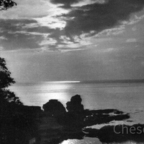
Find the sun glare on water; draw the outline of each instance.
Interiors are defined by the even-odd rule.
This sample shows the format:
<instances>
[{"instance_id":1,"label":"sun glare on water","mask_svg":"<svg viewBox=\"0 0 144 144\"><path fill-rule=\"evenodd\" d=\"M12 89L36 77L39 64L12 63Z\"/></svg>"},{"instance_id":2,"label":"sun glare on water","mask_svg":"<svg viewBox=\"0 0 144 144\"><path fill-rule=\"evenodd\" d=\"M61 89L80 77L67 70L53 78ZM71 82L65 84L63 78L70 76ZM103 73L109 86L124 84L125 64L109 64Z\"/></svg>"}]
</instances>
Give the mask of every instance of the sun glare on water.
<instances>
[{"instance_id":1,"label":"sun glare on water","mask_svg":"<svg viewBox=\"0 0 144 144\"><path fill-rule=\"evenodd\" d=\"M43 103L46 102L51 99L55 99L59 100L64 103L68 101L69 99L67 92L72 88L71 82L72 83L79 83L79 81L52 81L48 82L45 82L40 85L36 88L37 92L37 96L42 100L39 100Z\"/></svg>"},{"instance_id":2,"label":"sun glare on water","mask_svg":"<svg viewBox=\"0 0 144 144\"><path fill-rule=\"evenodd\" d=\"M80 83L80 81L48 81L50 82L45 82L48 83Z\"/></svg>"},{"instance_id":3,"label":"sun glare on water","mask_svg":"<svg viewBox=\"0 0 144 144\"><path fill-rule=\"evenodd\" d=\"M49 101L51 99L56 99L62 102L62 103L66 103L69 99L68 93L71 88L72 90L72 84L80 83L80 81L45 81L47 82L43 82L32 84L26 84L16 85L12 87L11 88L12 91L16 91L16 95L19 95L23 103L29 105L37 105L41 106L45 103Z\"/></svg>"}]
</instances>

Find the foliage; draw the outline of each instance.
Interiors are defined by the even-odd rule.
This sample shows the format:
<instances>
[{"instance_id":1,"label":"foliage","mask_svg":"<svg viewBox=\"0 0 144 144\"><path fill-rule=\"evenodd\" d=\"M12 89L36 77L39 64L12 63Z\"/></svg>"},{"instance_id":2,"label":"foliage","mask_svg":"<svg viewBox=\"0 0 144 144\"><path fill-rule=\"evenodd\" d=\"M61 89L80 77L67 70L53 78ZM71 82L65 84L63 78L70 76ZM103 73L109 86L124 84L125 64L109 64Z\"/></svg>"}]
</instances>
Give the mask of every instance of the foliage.
<instances>
[{"instance_id":1,"label":"foliage","mask_svg":"<svg viewBox=\"0 0 144 144\"><path fill-rule=\"evenodd\" d=\"M10 77L10 74L12 73L9 72L7 67L6 66L6 61L2 58L0 58L0 89L2 89L9 86L13 83L14 83L14 79Z\"/></svg>"},{"instance_id":2,"label":"foliage","mask_svg":"<svg viewBox=\"0 0 144 144\"><path fill-rule=\"evenodd\" d=\"M22 104L19 99L20 98L16 97L14 93L7 89L7 87L16 82L14 80L11 76L11 74L8 69L6 65L6 61L2 58L0 58L0 104L1 106L8 102L12 104L13 103L18 104Z\"/></svg>"},{"instance_id":3,"label":"foliage","mask_svg":"<svg viewBox=\"0 0 144 144\"><path fill-rule=\"evenodd\" d=\"M14 6L17 5L14 1L10 0L0 0L0 10L5 10Z\"/></svg>"}]
</instances>

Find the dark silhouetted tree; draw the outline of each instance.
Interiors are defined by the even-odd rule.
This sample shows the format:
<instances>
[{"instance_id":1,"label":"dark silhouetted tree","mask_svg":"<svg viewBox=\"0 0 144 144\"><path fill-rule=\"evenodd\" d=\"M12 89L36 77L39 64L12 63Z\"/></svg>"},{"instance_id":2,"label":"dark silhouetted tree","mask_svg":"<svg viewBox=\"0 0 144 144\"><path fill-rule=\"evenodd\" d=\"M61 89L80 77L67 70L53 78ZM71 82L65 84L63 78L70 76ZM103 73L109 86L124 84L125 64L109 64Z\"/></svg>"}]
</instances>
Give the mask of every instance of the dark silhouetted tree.
<instances>
[{"instance_id":1,"label":"dark silhouetted tree","mask_svg":"<svg viewBox=\"0 0 144 144\"><path fill-rule=\"evenodd\" d=\"M14 1L10 0L0 0L0 10L5 10L14 6L17 5Z\"/></svg>"},{"instance_id":2,"label":"dark silhouetted tree","mask_svg":"<svg viewBox=\"0 0 144 144\"><path fill-rule=\"evenodd\" d=\"M11 74L8 70L6 66L6 63L4 59L2 58L0 58L0 89L10 86L13 82L14 84L14 82L13 78L10 77L10 73Z\"/></svg>"},{"instance_id":3,"label":"dark silhouetted tree","mask_svg":"<svg viewBox=\"0 0 144 144\"><path fill-rule=\"evenodd\" d=\"M2 108L2 106L4 110L4 106L4 105L8 103L7 102L15 104L20 104L20 105L22 104L19 99L20 98L16 97L14 93L7 89L7 87L16 82L14 80L11 76L11 74L8 69L6 65L6 63L5 59L1 58L0 59L0 108ZM10 0L0 0L0 10L5 10L14 6L17 5L14 1Z\"/></svg>"},{"instance_id":4,"label":"dark silhouetted tree","mask_svg":"<svg viewBox=\"0 0 144 144\"><path fill-rule=\"evenodd\" d=\"M19 104L18 105L22 104L19 99L20 98L16 97L14 93L7 89L7 87L14 83L15 82L13 78L12 79L11 74L8 69L6 65L6 63L4 59L2 58L0 58L0 107L4 106L4 105L8 103L6 102L13 104L11 103L15 104Z\"/></svg>"},{"instance_id":5,"label":"dark silhouetted tree","mask_svg":"<svg viewBox=\"0 0 144 144\"><path fill-rule=\"evenodd\" d=\"M1 58L0 59L0 144L28 144L29 139L35 134L36 128L36 122L37 108L33 108L25 106L24 107L18 97L16 97L14 93L9 90L8 88L11 84L15 83L14 79L11 76L11 74L6 65L6 63L5 59ZM12 7L16 5L16 3L11 0L0 0L0 11L3 10L5 10ZM40 110L40 108L38 108L38 113Z\"/></svg>"},{"instance_id":6,"label":"dark silhouetted tree","mask_svg":"<svg viewBox=\"0 0 144 144\"><path fill-rule=\"evenodd\" d=\"M13 124L14 118L17 112L18 106L22 105L22 104L18 97L16 97L14 93L7 89L8 87L9 86L14 83L14 81L12 77L11 78L11 74L8 69L6 65L6 63L4 59L2 58L0 58L0 125L1 129L0 130L0 143L2 144L13 143L13 140L16 138L14 134L15 132L15 128Z\"/></svg>"}]
</instances>

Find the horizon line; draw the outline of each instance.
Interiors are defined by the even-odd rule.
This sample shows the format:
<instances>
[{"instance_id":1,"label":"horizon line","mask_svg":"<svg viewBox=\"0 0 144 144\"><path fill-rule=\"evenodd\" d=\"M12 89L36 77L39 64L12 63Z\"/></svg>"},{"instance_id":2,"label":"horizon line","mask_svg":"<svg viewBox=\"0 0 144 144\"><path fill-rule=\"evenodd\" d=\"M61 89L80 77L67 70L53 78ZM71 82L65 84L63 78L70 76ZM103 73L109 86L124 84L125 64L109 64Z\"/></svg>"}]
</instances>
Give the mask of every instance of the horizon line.
<instances>
[{"instance_id":1,"label":"horizon line","mask_svg":"<svg viewBox=\"0 0 144 144\"><path fill-rule=\"evenodd\" d=\"M57 83L144 83L144 79L122 79L108 80L104 79L106 80L89 80L75 81L70 80L72 81L68 80L70 81L60 81L62 80L58 81L47 81L33 82L17 82L14 84L25 84L40 83L54 83L52 84Z\"/></svg>"}]
</instances>

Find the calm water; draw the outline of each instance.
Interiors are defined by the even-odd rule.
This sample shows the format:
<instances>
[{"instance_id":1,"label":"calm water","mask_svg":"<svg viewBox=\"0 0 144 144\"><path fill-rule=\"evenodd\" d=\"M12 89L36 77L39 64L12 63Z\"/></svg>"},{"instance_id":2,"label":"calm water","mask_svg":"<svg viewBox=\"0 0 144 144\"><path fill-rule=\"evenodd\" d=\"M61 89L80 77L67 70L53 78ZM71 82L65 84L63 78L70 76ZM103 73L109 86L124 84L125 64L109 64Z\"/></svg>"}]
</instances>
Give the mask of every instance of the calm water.
<instances>
[{"instance_id":1,"label":"calm water","mask_svg":"<svg viewBox=\"0 0 144 144\"><path fill-rule=\"evenodd\" d=\"M135 120L139 122L144 123L144 84L101 84L93 83L73 82L42 82L44 83L24 84L16 84L10 88L16 93L16 95L20 97L21 101L28 105L36 105L41 106L49 100L52 99L57 99L63 103L65 105L67 101L69 101L72 96L76 94L80 94L82 98L85 108L92 109L101 109L112 108L121 110L127 112L131 113L131 114Z\"/></svg>"},{"instance_id":2,"label":"calm water","mask_svg":"<svg viewBox=\"0 0 144 144\"><path fill-rule=\"evenodd\" d=\"M83 105L84 103L85 108L92 109L105 109L109 108L121 110L125 112L129 112L131 114L131 118L134 122L139 123L144 123L144 84L99 84L95 83L73 82L42 82L44 83L24 84L17 84L11 87L11 88L16 94L16 95L20 97L21 101L28 105L36 105L41 106L49 100L52 99L57 99L63 103L65 105L67 101L69 101L72 96L76 94L80 94L83 100ZM85 138L85 139L81 141L77 140L72 140L64 141L63 144L92 144L97 143L97 144L101 143L97 139ZM127 142L127 144L132 144L131 142Z\"/></svg>"}]
</instances>

